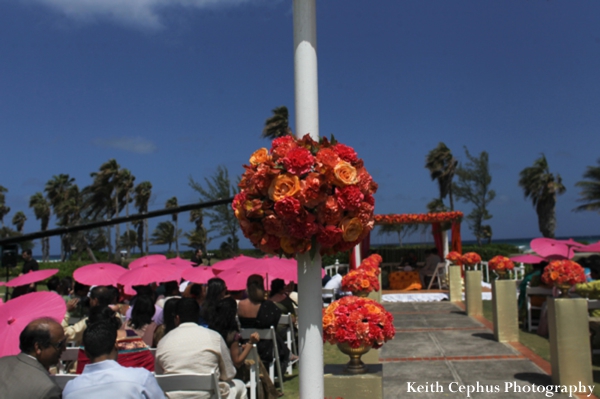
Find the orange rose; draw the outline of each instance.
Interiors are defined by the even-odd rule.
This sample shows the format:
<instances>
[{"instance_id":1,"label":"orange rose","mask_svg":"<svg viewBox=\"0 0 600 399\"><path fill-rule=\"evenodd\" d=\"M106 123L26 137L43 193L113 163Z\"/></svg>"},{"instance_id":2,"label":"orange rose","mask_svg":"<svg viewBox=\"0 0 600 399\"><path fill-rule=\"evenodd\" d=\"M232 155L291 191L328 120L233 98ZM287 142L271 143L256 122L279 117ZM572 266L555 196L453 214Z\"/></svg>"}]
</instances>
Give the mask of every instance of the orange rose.
<instances>
[{"instance_id":1,"label":"orange rose","mask_svg":"<svg viewBox=\"0 0 600 399\"><path fill-rule=\"evenodd\" d=\"M304 253L311 249L311 244L309 240L296 239L292 237L282 237L280 241L281 249L287 254Z\"/></svg>"},{"instance_id":2,"label":"orange rose","mask_svg":"<svg viewBox=\"0 0 600 399\"><path fill-rule=\"evenodd\" d=\"M369 288L370 284L368 280L366 279L362 279L360 283L362 288L366 289Z\"/></svg>"},{"instance_id":3,"label":"orange rose","mask_svg":"<svg viewBox=\"0 0 600 399\"><path fill-rule=\"evenodd\" d=\"M301 190L300 180L297 176L286 173L277 176L272 181L268 191L270 200L277 201L287 197L294 196L300 192Z\"/></svg>"},{"instance_id":4,"label":"orange rose","mask_svg":"<svg viewBox=\"0 0 600 399\"><path fill-rule=\"evenodd\" d=\"M347 217L340 222L340 227L343 233L343 240L347 242L352 242L357 240L360 236L363 230L362 224L358 218L351 218Z\"/></svg>"},{"instance_id":5,"label":"orange rose","mask_svg":"<svg viewBox=\"0 0 600 399\"><path fill-rule=\"evenodd\" d=\"M335 184L342 187L344 186L357 184L358 180L358 175L356 169L349 162L341 161L336 164L334 168Z\"/></svg>"},{"instance_id":6,"label":"orange rose","mask_svg":"<svg viewBox=\"0 0 600 399\"><path fill-rule=\"evenodd\" d=\"M326 313L323 317L323 326L326 327L332 324L335 320L334 316L331 314Z\"/></svg>"},{"instance_id":7,"label":"orange rose","mask_svg":"<svg viewBox=\"0 0 600 399\"><path fill-rule=\"evenodd\" d=\"M258 165L269 160L270 158L268 151L266 148L260 148L260 149L254 152L251 156L249 162L253 165Z\"/></svg>"}]
</instances>

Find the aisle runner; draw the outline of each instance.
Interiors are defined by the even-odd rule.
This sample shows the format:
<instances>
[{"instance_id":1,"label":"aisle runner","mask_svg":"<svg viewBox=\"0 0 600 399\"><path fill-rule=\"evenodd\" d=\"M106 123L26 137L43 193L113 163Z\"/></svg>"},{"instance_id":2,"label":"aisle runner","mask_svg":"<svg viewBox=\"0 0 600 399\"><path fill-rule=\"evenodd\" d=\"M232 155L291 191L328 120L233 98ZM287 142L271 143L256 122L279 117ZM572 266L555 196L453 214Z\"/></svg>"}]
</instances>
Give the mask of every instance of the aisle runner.
<instances>
[{"instance_id":1,"label":"aisle runner","mask_svg":"<svg viewBox=\"0 0 600 399\"><path fill-rule=\"evenodd\" d=\"M398 294L386 294L382 295L382 302L432 302L449 300L449 295L446 293L419 293L414 291L410 292ZM482 300L492 300L492 291L488 292L482 292ZM487 288L491 290L491 284L482 282L482 287ZM464 291L461 298L464 300Z\"/></svg>"}]
</instances>

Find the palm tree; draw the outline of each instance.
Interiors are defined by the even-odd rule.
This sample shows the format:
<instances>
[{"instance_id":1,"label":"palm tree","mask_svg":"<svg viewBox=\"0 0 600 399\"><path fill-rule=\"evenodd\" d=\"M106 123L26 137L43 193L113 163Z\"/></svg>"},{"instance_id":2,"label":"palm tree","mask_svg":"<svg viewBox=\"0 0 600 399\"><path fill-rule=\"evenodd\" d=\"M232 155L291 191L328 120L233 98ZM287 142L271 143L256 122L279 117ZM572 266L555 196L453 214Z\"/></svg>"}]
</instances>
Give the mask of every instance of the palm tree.
<instances>
[{"instance_id":1,"label":"palm tree","mask_svg":"<svg viewBox=\"0 0 600 399\"><path fill-rule=\"evenodd\" d=\"M137 239L137 234L135 230L126 230L120 238L120 242L121 246L127 249L129 255L131 249L135 250L135 248L137 245L138 237Z\"/></svg>"},{"instance_id":2,"label":"palm tree","mask_svg":"<svg viewBox=\"0 0 600 399\"><path fill-rule=\"evenodd\" d=\"M151 195L152 185L149 181L144 181L137 185L134 190L135 192L135 205L139 213L144 213L148 212L148 206ZM144 218L143 223L137 223L138 245L140 247L140 251L143 252L143 242L144 234L145 232L146 248L146 254L150 253L149 252L149 243L148 224L148 220Z\"/></svg>"},{"instance_id":3,"label":"palm tree","mask_svg":"<svg viewBox=\"0 0 600 399\"><path fill-rule=\"evenodd\" d=\"M559 174L554 175L550 173L548 164L545 156L543 153L541 157L534 161L533 166L523 169L520 173L519 185L524 189L525 198L530 198L538 216L539 229L544 237L554 238L556 225L555 207L557 195L563 194L566 189Z\"/></svg>"},{"instance_id":4,"label":"palm tree","mask_svg":"<svg viewBox=\"0 0 600 399\"><path fill-rule=\"evenodd\" d=\"M65 213L65 208L62 203L68 200L69 190L73 185L76 179L70 177L68 174L61 174L59 175L54 175L46 184L44 190L51 206L57 219L57 225L65 227L69 226L68 216ZM65 260L68 252L70 252L70 246L68 243L68 236L64 234L61 237L61 261Z\"/></svg>"},{"instance_id":5,"label":"palm tree","mask_svg":"<svg viewBox=\"0 0 600 399\"><path fill-rule=\"evenodd\" d=\"M440 142L437 147L429 152L426 158L426 162L425 166L430 172L431 180L437 180L439 191L439 198L442 203L444 198L449 197L450 205L450 209L454 211L454 207L452 191L452 181L458 165L458 161L453 156L450 149L442 142Z\"/></svg>"},{"instance_id":6,"label":"palm tree","mask_svg":"<svg viewBox=\"0 0 600 399\"><path fill-rule=\"evenodd\" d=\"M207 252L206 246L209 240L207 235L207 231L203 224L203 213L202 209L195 209L190 212L190 222L193 222L195 225L195 230L185 234L189 241L188 246L194 248L198 248L202 249L203 253Z\"/></svg>"},{"instance_id":7,"label":"palm tree","mask_svg":"<svg viewBox=\"0 0 600 399\"><path fill-rule=\"evenodd\" d=\"M288 110L286 106L282 106L272 109L273 115L265 121L265 126L263 129L261 137L271 139L271 140L280 137L287 135L291 135L292 132L289 126L289 114Z\"/></svg>"},{"instance_id":8,"label":"palm tree","mask_svg":"<svg viewBox=\"0 0 600 399\"><path fill-rule=\"evenodd\" d=\"M165 206L168 210L170 208L174 208L178 207L178 202L176 197L173 197L168 200L167 201ZM175 226L175 230L178 230L178 215L179 214L176 213L172 214L172 221L174 222ZM176 250L176 256L179 257L178 237L175 238Z\"/></svg>"},{"instance_id":9,"label":"palm tree","mask_svg":"<svg viewBox=\"0 0 600 399\"><path fill-rule=\"evenodd\" d=\"M172 244L178 237L181 233L181 231L176 230L172 222L166 221L158 224L152 234L152 244L157 245L168 245L168 252L170 252Z\"/></svg>"},{"instance_id":10,"label":"palm tree","mask_svg":"<svg viewBox=\"0 0 600 399\"><path fill-rule=\"evenodd\" d=\"M588 166L586 171L583 176L586 180L578 182L575 185L581 189L579 202L585 202L585 204L578 206L574 211L600 211L600 158L597 160L599 167Z\"/></svg>"},{"instance_id":11,"label":"palm tree","mask_svg":"<svg viewBox=\"0 0 600 399\"><path fill-rule=\"evenodd\" d=\"M122 210L124 204L126 212L126 217L129 217L129 205L132 200L131 195L134 185L135 178L128 169L122 169L120 173L119 199L119 203ZM130 226L128 221L126 224L126 232L130 232ZM129 258L131 246L127 246L127 258Z\"/></svg>"},{"instance_id":12,"label":"palm tree","mask_svg":"<svg viewBox=\"0 0 600 399\"><path fill-rule=\"evenodd\" d=\"M30 197L29 203L29 207L33 208L36 219L41 221L41 231L46 231L49 223L51 212L51 208L49 203L41 192L38 192ZM41 238L43 260L48 262L49 258L49 237Z\"/></svg>"},{"instance_id":13,"label":"palm tree","mask_svg":"<svg viewBox=\"0 0 600 399\"><path fill-rule=\"evenodd\" d=\"M3 218L10 212L10 207L5 206L5 193L8 192L8 189L0 185L0 220L2 227L5 227Z\"/></svg>"},{"instance_id":14,"label":"palm tree","mask_svg":"<svg viewBox=\"0 0 600 399\"><path fill-rule=\"evenodd\" d=\"M17 231L21 234L23 233L24 224L27 219L26 215L21 211L19 211L14 214L12 221L13 226L14 225Z\"/></svg>"}]
</instances>

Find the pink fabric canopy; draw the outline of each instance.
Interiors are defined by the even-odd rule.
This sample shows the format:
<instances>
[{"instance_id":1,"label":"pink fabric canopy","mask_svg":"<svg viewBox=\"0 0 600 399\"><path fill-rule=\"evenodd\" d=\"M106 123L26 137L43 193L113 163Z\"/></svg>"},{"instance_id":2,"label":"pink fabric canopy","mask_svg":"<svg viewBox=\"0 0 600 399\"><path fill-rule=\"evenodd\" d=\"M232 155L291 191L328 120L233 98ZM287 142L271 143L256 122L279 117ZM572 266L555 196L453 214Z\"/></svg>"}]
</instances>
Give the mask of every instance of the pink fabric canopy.
<instances>
[{"instance_id":1,"label":"pink fabric canopy","mask_svg":"<svg viewBox=\"0 0 600 399\"><path fill-rule=\"evenodd\" d=\"M32 271L28 273L15 278L9 281L5 285L8 287L15 287L32 284L46 279L58 273L59 269L43 269L45 270Z\"/></svg>"},{"instance_id":2,"label":"pink fabric canopy","mask_svg":"<svg viewBox=\"0 0 600 399\"><path fill-rule=\"evenodd\" d=\"M110 286L115 286L116 288L120 276L127 272L128 270L118 265L110 263L97 263L78 268L73 274L73 278L79 283L91 286L93 285Z\"/></svg>"}]
</instances>

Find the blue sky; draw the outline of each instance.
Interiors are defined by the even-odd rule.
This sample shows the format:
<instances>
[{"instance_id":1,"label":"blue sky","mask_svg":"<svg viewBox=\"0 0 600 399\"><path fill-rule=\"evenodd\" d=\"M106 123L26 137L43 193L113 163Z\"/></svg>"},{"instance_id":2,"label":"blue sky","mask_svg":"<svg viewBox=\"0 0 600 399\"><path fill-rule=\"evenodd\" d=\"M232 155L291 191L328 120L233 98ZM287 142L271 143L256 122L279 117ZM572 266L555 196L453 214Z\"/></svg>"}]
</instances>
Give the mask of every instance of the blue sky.
<instances>
[{"instance_id":1,"label":"blue sky","mask_svg":"<svg viewBox=\"0 0 600 399\"><path fill-rule=\"evenodd\" d=\"M67 172L82 187L91 183L90 173L112 157L136 176L136 184L147 179L154 185L151 209L161 209L168 198L176 195L181 205L196 202L198 197L188 184L189 177L202 181L223 164L233 176L240 174L252 151L271 143L259 137L265 120L275 106L286 105L294 115L292 2L275 0L5 0L0 3L0 133L2 147L0 184L8 188L7 203L12 209L5 223L20 209L28 215L25 232L38 231L39 223L27 206L29 197L55 175ZM599 157L600 97L600 2L587 1L384 1L380 2L317 0L320 131L356 148L380 187L376 197L376 213L421 213L438 191L424 166L425 154L443 140L459 160L465 160L463 145L473 154L489 152L493 188L498 194L490 206L494 238L539 236L535 211L518 186L518 174L544 152L552 172L560 173L568 192L559 198L557 236L599 235L600 214L572 212L579 195L575 184ZM468 213L471 206L458 203L457 208ZM465 225L465 239L473 238ZM51 253L59 251L53 240Z\"/></svg>"}]
</instances>

